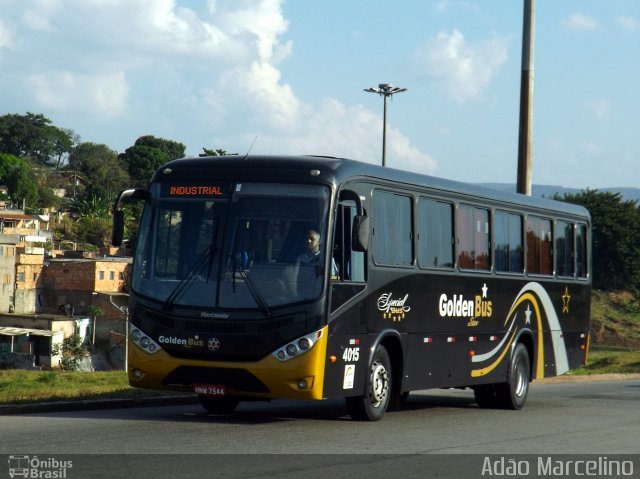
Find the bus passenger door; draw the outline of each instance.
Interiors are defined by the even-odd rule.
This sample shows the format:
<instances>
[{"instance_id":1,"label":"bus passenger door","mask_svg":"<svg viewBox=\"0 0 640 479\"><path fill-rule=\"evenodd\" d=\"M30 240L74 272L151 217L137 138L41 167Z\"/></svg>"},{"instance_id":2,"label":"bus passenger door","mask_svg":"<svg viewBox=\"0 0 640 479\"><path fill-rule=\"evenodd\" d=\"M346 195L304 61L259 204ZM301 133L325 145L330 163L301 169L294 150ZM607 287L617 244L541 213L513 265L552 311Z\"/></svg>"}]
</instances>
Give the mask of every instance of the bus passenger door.
<instances>
[{"instance_id":1,"label":"bus passenger door","mask_svg":"<svg viewBox=\"0 0 640 479\"><path fill-rule=\"evenodd\" d=\"M367 276L367 263L366 252L353 250L353 240L352 236L354 220L357 214L356 206L354 201L348 200L339 202L337 213L332 249L333 265L331 275L331 312L334 312L365 289Z\"/></svg>"}]
</instances>

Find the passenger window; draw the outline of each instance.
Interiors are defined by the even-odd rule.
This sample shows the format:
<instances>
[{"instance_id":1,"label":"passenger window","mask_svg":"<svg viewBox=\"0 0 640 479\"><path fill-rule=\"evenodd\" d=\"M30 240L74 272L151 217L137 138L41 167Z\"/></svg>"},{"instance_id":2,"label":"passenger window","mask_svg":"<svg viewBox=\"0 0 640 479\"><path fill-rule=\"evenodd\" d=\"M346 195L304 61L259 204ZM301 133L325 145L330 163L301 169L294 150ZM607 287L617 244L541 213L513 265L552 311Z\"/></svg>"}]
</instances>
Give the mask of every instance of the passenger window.
<instances>
[{"instance_id":1,"label":"passenger window","mask_svg":"<svg viewBox=\"0 0 640 479\"><path fill-rule=\"evenodd\" d=\"M453 238L453 207L451 203L424 198L420 198L418 204L418 259L420 266L430 268L443 268L450 269L454 267Z\"/></svg>"},{"instance_id":2,"label":"passenger window","mask_svg":"<svg viewBox=\"0 0 640 479\"><path fill-rule=\"evenodd\" d=\"M376 264L400 266L408 266L413 263L412 206L412 201L411 197L376 190L373 197L373 258Z\"/></svg>"},{"instance_id":3,"label":"passenger window","mask_svg":"<svg viewBox=\"0 0 640 479\"><path fill-rule=\"evenodd\" d=\"M569 277L573 277L574 273L574 245L573 224L563 221L557 221L555 231L555 245L556 273L558 276Z\"/></svg>"},{"instance_id":4,"label":"passenger window","mask_svg":"<svg viewBox=\"0 0 640 479\"><path fill-rule=\"evenodd\" d=\"M583 224L578 224L576 228L576 273L579 278L587 278L588 274L588 267L589 263L588 258L588 250L587 246L588 242L587 233L587 225Z\"/></svg>"},{"instance_id":5,"label":"passenger window","mask_svg":"<svg viewBox=\"0 0 640 479\"><path fill-rule=\"evenodd\" d=\"M526 238L527 246L527 271L534 274L549 275L553 274L553 254L552 227L552 223L550 219L534 217L527 217L527 224Z\"/></svg>"},{"instance_id":6,"label":"passenger window","mask_svg":"<svg viewBox=\"0 0 640 479\"><path fill-rule=\"evenodd\" d=\"M460 205L458 209L456 222L457 230L458 264L461 269L482 270L490 270L490 259L489 240L490 236L489 225L489 210L468 205Z\"/></svg>"},{"instance_id":7,"label":"passenger window","mask_svg":"<svg viewBox=\"0 0 640 479\"><path fill-rule=\"evenodd\" d=\"M495 211L493 220L494 224L493 235L494 233L494 260L495 270L499 272L520 273L524 272L524 254L523 231L523 219L521 215L502 211Z\"/></svg>"}]
</instances>

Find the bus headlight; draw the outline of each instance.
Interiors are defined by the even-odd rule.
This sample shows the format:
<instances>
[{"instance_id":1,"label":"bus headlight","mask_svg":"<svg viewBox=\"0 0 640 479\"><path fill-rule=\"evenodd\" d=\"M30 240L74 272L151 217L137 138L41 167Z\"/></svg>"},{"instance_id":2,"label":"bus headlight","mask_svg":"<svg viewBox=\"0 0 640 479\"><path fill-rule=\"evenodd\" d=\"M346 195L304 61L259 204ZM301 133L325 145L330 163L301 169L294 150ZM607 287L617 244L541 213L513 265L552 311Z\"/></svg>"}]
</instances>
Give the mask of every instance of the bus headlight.
<instances>
[{"instance_id":1,"label":"bus headlight","mask_svg":"<svg viewBox=\"0 0 640 479\"><path fill-rule=\"evenodd\" d=\"M130 337L133 342L139 347L147 353L152 354L160 350L160 346L156 343L149 337L136 327L130 324Z\"/></svg>"},{"instance_id":2,"label":"bus headlight","mask_svg":"<svg viewBox=\"0 0 640 479\"><path fill-rule=\"evenodd\" d=\"M272 353L272 355L281 361L286 361L294 358L312 349L315 344L322 336L322 330L317 331L294 340Z\"/></svg>"}]
</instances>

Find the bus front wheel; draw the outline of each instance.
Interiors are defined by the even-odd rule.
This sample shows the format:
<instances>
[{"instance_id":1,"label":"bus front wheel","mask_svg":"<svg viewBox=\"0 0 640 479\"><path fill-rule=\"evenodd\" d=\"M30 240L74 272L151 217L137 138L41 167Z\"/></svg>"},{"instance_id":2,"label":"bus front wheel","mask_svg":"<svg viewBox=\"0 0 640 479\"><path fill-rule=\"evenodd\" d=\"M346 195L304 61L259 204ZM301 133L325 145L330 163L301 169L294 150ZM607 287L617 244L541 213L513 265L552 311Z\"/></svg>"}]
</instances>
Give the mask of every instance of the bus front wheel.
<instances>
[{"instance_id":1,"label":"bus front wheel","mask_svg":"<svg viewBox=\"0 0 640 479\"><path fill-rule=\"evenodd\" d=\"M376 421L382 418L389 404L391 394L392 376L391 362L387 351L384 346L379 345L374 353L369 370L366 389L367 393L363 396L345 398L348 412L353 419L367 421Z\"/></svg>"}]
</instances>

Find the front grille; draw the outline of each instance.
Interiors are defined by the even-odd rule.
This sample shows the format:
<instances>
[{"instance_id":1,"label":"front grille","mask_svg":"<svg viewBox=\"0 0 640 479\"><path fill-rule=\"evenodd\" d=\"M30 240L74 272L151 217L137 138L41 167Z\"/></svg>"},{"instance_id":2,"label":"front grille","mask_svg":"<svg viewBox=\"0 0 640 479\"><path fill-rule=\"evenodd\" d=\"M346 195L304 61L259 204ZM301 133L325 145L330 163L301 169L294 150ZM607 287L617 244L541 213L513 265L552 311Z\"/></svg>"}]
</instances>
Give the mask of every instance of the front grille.
<instances>
[{"instance_id":1,"label":"front grille","mask_svg":"<svg viewBox=\"0 0 640 479\"><path fill-rule=\"evenodd\" d=\"M136 312L144 320L150 321L165 328L178 329L185 331L199 333L232 334L230 335L262 334L273 331L281 330L305 318L302 316L287 316L279 318L260 320L236 320L204 319L204 320L171 316L141 308Z\"/></svg>"},{"instance_id":2,"label":"front grille","mask_svg":"<svg viewBox=\"0 0 640 479\"><path fill-rule=\"evenodd\" d=\"M232 368L215 368L184 366L180 366L169 374L162 383L167 386L192 387L196 383L219 385L224 385L237 391L256 393L268 393L269 390L265 384L248 371L244 369Z\"/></svg>"}]
</instances>

